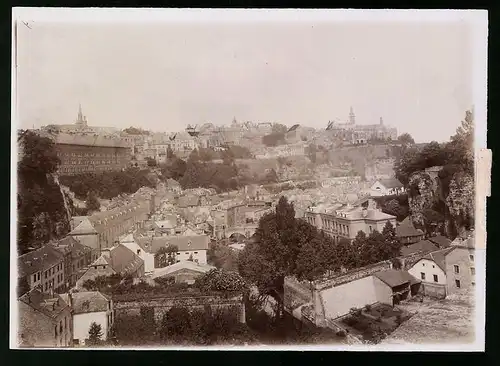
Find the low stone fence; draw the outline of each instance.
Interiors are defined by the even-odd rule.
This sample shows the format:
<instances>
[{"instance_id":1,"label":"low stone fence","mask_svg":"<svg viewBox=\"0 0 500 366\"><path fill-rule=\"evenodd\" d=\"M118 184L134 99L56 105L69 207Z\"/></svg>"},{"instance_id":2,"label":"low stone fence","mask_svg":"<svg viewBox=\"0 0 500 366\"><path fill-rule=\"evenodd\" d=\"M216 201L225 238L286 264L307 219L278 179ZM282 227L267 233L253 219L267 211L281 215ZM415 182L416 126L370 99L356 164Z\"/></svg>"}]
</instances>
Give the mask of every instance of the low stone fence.
<instances>
[{"instance_id":1,"label":"low stone fence","mask_svg":"<svg viewBox=\"0 0 500 366\"><path fill-rule=\"evenodd\" d=\"M444 299L446 296L446 286L441 284L435 284L422 282L420 288L420 293L425 296L438 299Z\"/></svg>"},{"instance_id":2,"label":"low stone fence","mask_svg":"<svg viewBox=\"0 0 500 366\"><path fill-rule=\"evenodd\" d=\"M145 295L142 299L132 299L118 298L114 299L114 306L116 317L123 315L140 315L145 312L152 312L155 322L160 323L163 315L173 307L184 307L190 309L204 309L207 305L214 310L218 308L230 308L235 307L239 309L241 323L245 323L245 307L242 293L234 296L198 295L177 297L173 296L153 297Z\"/></svg>"}]
</instances>

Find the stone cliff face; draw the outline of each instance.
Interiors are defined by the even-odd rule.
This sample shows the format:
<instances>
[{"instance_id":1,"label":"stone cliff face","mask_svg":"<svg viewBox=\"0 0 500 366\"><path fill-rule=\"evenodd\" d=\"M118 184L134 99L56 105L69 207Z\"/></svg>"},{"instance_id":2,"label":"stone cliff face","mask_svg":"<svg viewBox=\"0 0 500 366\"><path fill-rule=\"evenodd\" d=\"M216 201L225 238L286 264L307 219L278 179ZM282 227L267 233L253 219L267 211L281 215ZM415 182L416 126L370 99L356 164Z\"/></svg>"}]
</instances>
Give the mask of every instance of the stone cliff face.
<instances>
[{"instance_id":1,"label":"stone cliff face","mask_svg":"<svg viewBox=\"0 0 500 366\"><path fill-rule=\"evenodd\" d=\"M475 206L475 194L474 177L463 172L458 172L453 177L450 183L449 189L449 193L445 200L447 207L456 227L458 235L460 234L469 226L474 224Z\"/></svg>"},{"instance_id":2,"label":"stone cliff face","mask_svg":"<svg viewBox=\"0 0 500 366\"><path fill-rule=\"evenodd\" d=\"M414 225L424 227L424 211L433 207L437 200L437 193L434 189L431 177L426 172L417 172L410 177L408 185L408 200L410 212L410 217Z\"/></svg>"},{"instance_id":3,"label":"stone cliff face","mask_svg":"<svg viewBox=\"0 0 500 366\"><path fill-rule=\"evenodd\" d=\"M429 210L434 213L433 219L437 220L435 224L431 229L427 228L428 234L444 234L452 238L469 228L474 222L475 199L474 190L474 181L473 176L462 171L454 173L449 183L448 189L443 188L444 183L443 179L437 177L433 179L425 170L411 174L408 185L408 198L411 221L418 227L426 230L426 218L429 222Z\"/></svg>"}]
</instances>

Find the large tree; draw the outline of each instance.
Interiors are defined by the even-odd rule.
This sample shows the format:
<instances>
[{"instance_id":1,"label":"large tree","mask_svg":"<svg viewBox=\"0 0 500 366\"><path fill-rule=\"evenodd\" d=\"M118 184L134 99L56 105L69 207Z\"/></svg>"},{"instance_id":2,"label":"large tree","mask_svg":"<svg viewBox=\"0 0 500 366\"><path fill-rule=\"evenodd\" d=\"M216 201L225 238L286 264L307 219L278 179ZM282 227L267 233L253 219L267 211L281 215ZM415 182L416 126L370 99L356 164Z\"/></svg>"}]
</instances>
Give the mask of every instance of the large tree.
<instances>
[{"instance_id":1,"label":"large tree","mask_svg":"<svg viewBox=\"0 0 500 366\"><path fill-rule=\"evenodd\" d=\"M285 197L281 197L275 211L262 217L256 231L255 242L247 244L239 257L239 264L240 274L251 283L256 285L261 296L271 296L276 300L278 307L277 317L281 317L283 313L283 295L284 277L294 275L300 280L310 280L330 270L336 269L338 265L334 258L333 243L318 232L316 228L302 220L296 219L293 206Z\"/></svg>"},{"instance_id":2,"label":"large tree","mask_svg":"<svg viewBox=\"0 0 500 366\"><path fill-rule=\"evenodd\" d=\"M415 144L415 142L412 136L408 133L404 133L398 137L398 141L405 146L410 146Z\"/></svg>"},{"instance_id":3,"label":"large tree","mask_svg":"<svg viewBox=\"0 0 500 366\"><path fill-rule=\"evenodd\" d=\"M100 205L101 206L98 198L94 191L89 191L87 195L87 198L85 203L86 205L87 210L92 211L97 211L100 209Z\"/></svg>"}]
</instances>

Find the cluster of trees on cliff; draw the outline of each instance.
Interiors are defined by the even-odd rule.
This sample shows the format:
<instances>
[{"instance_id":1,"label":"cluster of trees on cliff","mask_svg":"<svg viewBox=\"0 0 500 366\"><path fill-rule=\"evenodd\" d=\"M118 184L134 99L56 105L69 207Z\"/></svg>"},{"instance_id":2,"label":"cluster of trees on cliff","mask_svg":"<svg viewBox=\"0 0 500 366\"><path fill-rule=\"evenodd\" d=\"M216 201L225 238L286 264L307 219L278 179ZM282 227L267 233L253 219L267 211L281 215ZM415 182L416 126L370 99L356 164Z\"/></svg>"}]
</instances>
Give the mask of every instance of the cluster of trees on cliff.
<instances>
[{"instance_id":1,"label":"cluster of trees on cliff","mask_svg":"<svg viewBox=\"0 0 500 366\"><path fill-rule=\"evenodd\" d=\"M453 238L461 230L470 228L474 221L474 191L474 152L473 148L474 136L473 115L471 111L467 111L460 127L457 128L455 135L451 136L450 141L442 144L433 141L420 149L414 146L405 146L402 154L395 164L395 175L408 189L409 203L421 196L419 185L430 186L435 182L430 182L428 178L424 176L419 179L412 179L415 173L421 172L428 168L435 166L443 166L438 175L438 186L440 194L436 195L432 192L432 202L427 202L419 214L423 218L418 222L413 222L430 234L434 234L436 230ZM414 216L417 212L411 212Z\"/></svg>"},{"instance_id":2,"label":"cluster of trees on cliff","mask_svg":"<svg viewBox=\"0 0 500 366\"><path fill-rule=\"evenodd\" d=\"M353 243L343 239L336 243L333 239L303 220L295 218L293 204L289 203L285 197L281 197L275 211L262 217L256 231L255 242L246 244L245 248L239 255L239 272L248 282L256 285L262 297L271 296L275 299L278 305L277 317L281 317L283 313L283 295L284 277L289 276L294 276L299 280L313 281L327 273L356 268L399 256L401 246L396 236L394 227L389 223L382 233L374 232L367 237L360 231Z\"/></svg>"},{"instance_id":3,"label":"cluster of trees on cliff","mask_svg":"<svg viewBox=\"0 0 500 366\"><path fill-rule=\"evenodd\" d=\"M121 194L129 194L134 193L141 187L146 187L155 188L155 182L151 179L149 170L131 167L123 171L110 171L94 173L85 173L74 175L60 177L60 183L68 187L75 195L79 199L88 200L89 191L103 199L110 199L118 196Z\"/></svg>"},{"instance_id":4,"label":"cluster of trees on cliff","mask_svg":"<svg viewBox=\"0 0 500 366\"><path fill-rule=\"evenodd\" d=\"M447 177L458 171L463 171L473 175L474 167L474 153L473 149L474 133L473 116L471 111L467 111L464 119L458 128L455 135L451 136L450 141L442 144L434 141L426 145L421 150L416 147L408 146L403 152L402 156L396 161L395 168L396 177L404 184L408 184L410 176L414 173L436 165L445 167L440 175L443 178Z\"/></svg>"},{"instance_id":5,"label":"cluster of trees on cliff","mask_svg":"<svg viewBox=\"0 0 500 366\"><path fill-rule=\"evenodd\" d=\"M274 123L272 127L272 132L269 134L262 137L262 143L267 146L270 147L286 144L286 138L285 138L287 130L288 130L287 126L278 123Z\"/></svg>"},{"instance_id":6,"label":"cluster of trees on cliff","mask_svg":"<svg viewBox=\"0 0 500 366\"><path fill-rule=\"evenodd\" d=\"M38 247L52 239L57 239L65 235L70 229L68 214L65 207L63 194L52 174L55 173L60 162L58 158L52 141L48 138L40 136L30 130L23 130L18 132L18 140L21 151L20 160L17 167L18 179L17 206L18 214L18 247L19 255L27 252L30 247Z\"/></svg>"},{"instance_id":7,"label":"cluster of trees on cliff","mask_svg":"<svg viewBox=\"0 0 500 366\"><path fill-rule=\"evenodd\" d=\"M238 151L245 148L238 147L224 150L220 154L221 162L215 162L203 156L203 150L196 149L192 151L186 161L181 159L171 152L165 164L161 166L161 172L164 179L172 178L178 181L183 189L198 188L213 188L218 192L238 189L238 188L251 183L273 183L278 181L277 173L273 170L269 171L267 175L261 179L256 179L256 177L249 177L241 172L235 161L240 155Z\"/></svg>"}]
</instances>

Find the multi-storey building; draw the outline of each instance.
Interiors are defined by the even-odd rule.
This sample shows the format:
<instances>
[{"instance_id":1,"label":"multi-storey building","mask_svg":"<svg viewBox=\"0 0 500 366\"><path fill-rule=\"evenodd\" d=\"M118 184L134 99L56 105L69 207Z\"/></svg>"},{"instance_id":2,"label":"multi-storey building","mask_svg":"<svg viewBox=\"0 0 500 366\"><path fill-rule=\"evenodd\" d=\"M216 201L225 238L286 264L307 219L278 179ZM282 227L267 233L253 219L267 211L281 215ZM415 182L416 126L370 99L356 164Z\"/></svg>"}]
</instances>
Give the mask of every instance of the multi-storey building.
<instances>
[{"instance_id":1,"label":"multi-storey building","mask_svg":"<svg viewBox=\"0 0 500 366\"><path fill-rule=\"evenodd\" d=\"M312 225L323 231L337 241L341 238L350 240L354 240L359 231L361 231L368 235L374 231L382 232L385 225L389 222L396 228L396 217L382 212L378 209L373 207L368 207L354 206L350 204L339 203L328 207L311 207L306 210L304 219Z\"/></svg>"},{"instance_id":2,"label":"multi-storey building","mask_svg":"<svg viewBox=\"0 0 500 366\"><path fill-rule=\"evenodd\" d=\"M83 273L83 269L92 263L92 249L82 244L72 236L68 236L54 244L54 248L60 252L62 256L63 254L64 268L65 288L68 289L73 287L78 279Z\"/></svg>"},{"instance_id":3,"label":"multi-storey building","mask_svg":"<svg viewBox=\"0 0 500 366\"><path fill-rule=\"evenodd\" d=\"M51 245L45 245L45 246L27 253L18 257L18 277L21 279L25 278L31 290L37 288L43 292L47 292L51 291L60 292L64 291L65 287L65 277L64 256Z\"/></svg>"},{"instance_id":4,"label":"multi-storey building","mask_svg":"<svg viewBox=\"0 0 500 366\"><path fill-rule=\"evenodd\" d=\"M73 237L86 246L92 248L92 260L98 259L103 249L112 247L121 235L125 234L131 229L141 227L152 211L152 201L147 199L141 199L130 203L110 210L96 213L90 216L73 217L72 224L73 229L68 235Z\"/></svg>"},{"instance_id":5,"label":"multi-storey building","mask_svg":"<svg viewBox=\"0 0 500 366\"><path fill-rule=\"evenodd\" d=\"M77 118L74 124L62 124L43 126L42 129L43 131L52 132L56 132L76 134L88 134L109 135L119 135L119 129L114 127L92 126L88 125L87 117L83 115L81 105L79 105L79 109Z\"/></svg>"},{"instance_id":6,"label":"multi-storey building","mask_svg":"<svg viewBox=\"0 0 500 366\"><path fill-rule=\"evenodd\" d=\"M20 297L17 302L19 322L18 323L18 344L22 347L67 347L72 345L73 333L72 314L70 305L63 300L60 295L49 293L44 293L36 289L34 289Z\"/></svg>"},{"instance_id":7,"label":"multi-storey building","mask_svg":"<svg viewBox=\"0 0 500 366\"><path fill-rule=\"evenodd\" d=\"M94 135L81 135L60 133L53 137L57 153L61 163L59 167L59 173L62 175L68 175L103 171L120 170L127 168L130 164L131 156L130 147L125 144L118 139L104 136Z\"/></svg>"},{"instance_id":8,"label":"multi-storey building","mask_svg":"<svg viewBox=\"0 0 500 366\"><path fill-rule=\"evenodd\" d=\"M331 132L334 136L343 140L351 142L353 144L365 144L369 139L389 140L387 139L394 140L397 138L397 129L389 126L384 125L382 117L380 117L379 124L361 125L356 124L356 117L351 106L348 123L338 123L330 120L326 129Z\"/></svg>"}]
</instances>

